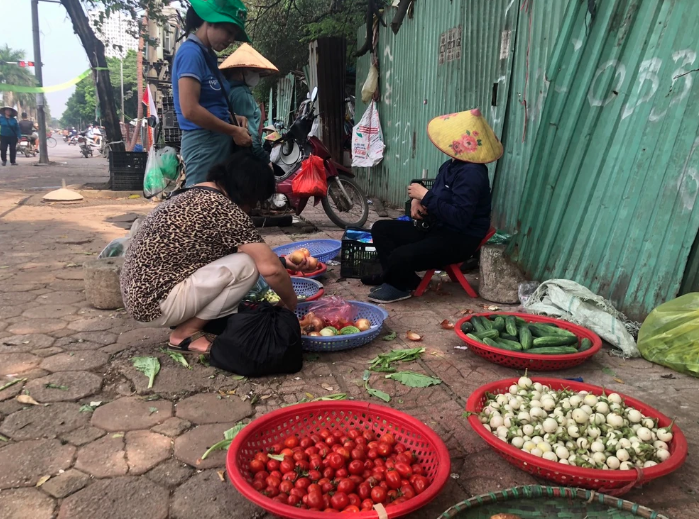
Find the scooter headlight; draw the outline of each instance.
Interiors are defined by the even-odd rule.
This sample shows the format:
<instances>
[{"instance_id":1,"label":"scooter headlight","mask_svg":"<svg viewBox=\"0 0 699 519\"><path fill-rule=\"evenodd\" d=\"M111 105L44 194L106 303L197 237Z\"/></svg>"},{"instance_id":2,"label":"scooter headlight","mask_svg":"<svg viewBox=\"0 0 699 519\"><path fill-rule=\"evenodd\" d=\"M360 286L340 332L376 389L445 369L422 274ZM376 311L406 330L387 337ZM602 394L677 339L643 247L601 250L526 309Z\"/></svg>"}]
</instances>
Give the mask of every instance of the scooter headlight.
<instances>
[{"instance_id":1,"label":"scooter headlight","mask_svg":"<svg viewBox=\"0 0 699 519\"><path fill-rule=\"evenodd\" d=\"M274 207L278 208L282 208L286 206L287 204L287 197L283 194L279 193L275 193L271 198L271 202Z\"/></svg>"}]
</instances>

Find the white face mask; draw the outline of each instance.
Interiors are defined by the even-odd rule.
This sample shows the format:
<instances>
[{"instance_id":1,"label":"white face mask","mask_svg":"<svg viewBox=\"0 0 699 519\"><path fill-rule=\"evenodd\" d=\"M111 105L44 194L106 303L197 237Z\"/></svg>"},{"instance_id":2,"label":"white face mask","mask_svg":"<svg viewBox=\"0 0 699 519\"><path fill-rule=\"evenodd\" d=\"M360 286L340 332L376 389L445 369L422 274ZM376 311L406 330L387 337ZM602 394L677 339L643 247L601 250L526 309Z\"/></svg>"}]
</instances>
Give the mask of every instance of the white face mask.
<instances>
[{"instance_id":1,"label":"white face mask","mask_svg":"<svg viewBox=\"0 0 699 519\"><path fill-rule=\"evenodd\" d=\"M250 87L254 87L258 85L260 81L260 74L253 70L244 70L244 80L246 84Z\"/></svg>"}]
</instances>

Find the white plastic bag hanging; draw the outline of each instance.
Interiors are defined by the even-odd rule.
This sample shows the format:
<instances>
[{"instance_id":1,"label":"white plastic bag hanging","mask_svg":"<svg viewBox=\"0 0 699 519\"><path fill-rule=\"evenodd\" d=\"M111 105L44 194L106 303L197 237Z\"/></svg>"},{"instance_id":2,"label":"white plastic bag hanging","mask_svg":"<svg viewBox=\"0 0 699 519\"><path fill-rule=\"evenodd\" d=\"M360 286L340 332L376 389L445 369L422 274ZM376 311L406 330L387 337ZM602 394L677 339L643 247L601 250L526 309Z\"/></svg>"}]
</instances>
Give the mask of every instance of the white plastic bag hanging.
<instances>
[{"instance_id":1,"label":"white plastic bag hanging","mask_svg":"<svg viewBox=\"0 0 699 519\"><path fill-rule=\"evenodd\" d=\"M377 67L372 63L367 78L364 83L362 88L361 95L362 101L366 103L370 101L378 87L378 82L379 72Z\"/></svg>"},{"instance_id":2,"label":"white plastic bag hanging","mask_svg":"<svg viewBox=\"0 0 699 519\"><path fill-rule=\"evenodd\" d=\"M372 101L359 122L353 129L352 142L352 167L372 167L380 163L383 157L385 147L376 103Z\"/></svg>"}]
</instances>

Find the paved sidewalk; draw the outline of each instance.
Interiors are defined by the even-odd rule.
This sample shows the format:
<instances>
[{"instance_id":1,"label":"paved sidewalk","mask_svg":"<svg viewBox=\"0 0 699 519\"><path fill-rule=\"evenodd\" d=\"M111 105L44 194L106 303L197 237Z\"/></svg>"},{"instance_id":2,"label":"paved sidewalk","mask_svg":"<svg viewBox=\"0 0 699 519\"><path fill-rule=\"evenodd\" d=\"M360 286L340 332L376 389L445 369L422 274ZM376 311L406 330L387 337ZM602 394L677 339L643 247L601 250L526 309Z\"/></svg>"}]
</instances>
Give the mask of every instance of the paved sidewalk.
<instances>
[{"instance_id":1,"label":"paved sidewalk","mask_svg":"<svg viewBox=\"0 0 699 519\"><path fill-rule=\"evenodd\" d=\"M485 301L469 299L460 288L446 282L423 297L388 306L387 328L399 334L395 342L378 341L354 351L313 356L296 375L239 381L227 373L197 363L188 371L160 351L168 331L137 324L122 311L102 311L89 307L84 297L81 265L86 258L94 257L112 239L124 235L134 217L147 214L155 204L120 193L85 191L86 201L70 205L41 203L41 196L65 179L69 185L106 182L106 160L69 158L64 166L34 167L27 161L17 168L0 168L0 386L15 377L28 379L0 392L0 462L0 519L134 519L272 518L240 496L221 476L226 454L220 450L201 462L201 454L238 420L251 419L305 397L345 391L355 399L369 399L360 381L367 362L379 352L413 345L403 339L408 329L424 334L425 356L409 368L441 378L444 384L417 390L375 377L371 385L392 395L391 405L425 422L441 436L450 450L452 477L438 499L409 517L431 519L464 498L514 486L541 482L503 461L473 432L462 414L467 397L479 385L518 374L454 347L462 345L453 332L440 329L442 319L457 320L463 310L481 310ZM605 349L590 362L570 371L551 373L557 377L583 377L585 381L633 396L675 418L689 440L690 455L686 464L674 474L628 493L627 498L678 519L699 518L699 468L695 462L699 441L699 381L641 360L620 360ZM303 216L319 228L316 233L295 235L278 228L264 229L265 239L273 246L302 238L340 237L341 233L319 209L308 209ZM339 280L339 266L332 266L323 282L327 293L364 301L368 291L355 280ZM131 357L140 355L157 356L162 366L152 389L147 389L147 378L132 367ZM24 392L43 405L22 405L15 397Z\"/></svg>"}]
</instances>

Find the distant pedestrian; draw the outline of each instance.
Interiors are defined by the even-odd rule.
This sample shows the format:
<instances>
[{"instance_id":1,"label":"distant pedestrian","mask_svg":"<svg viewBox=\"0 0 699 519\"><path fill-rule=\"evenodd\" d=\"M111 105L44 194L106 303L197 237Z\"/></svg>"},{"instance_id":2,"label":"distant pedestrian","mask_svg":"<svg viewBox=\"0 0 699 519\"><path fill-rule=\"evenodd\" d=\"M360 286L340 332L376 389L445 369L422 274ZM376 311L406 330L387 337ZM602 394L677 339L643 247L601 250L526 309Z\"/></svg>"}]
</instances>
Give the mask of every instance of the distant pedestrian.
<instances>
[{"instance_id":1,"label":"distant pedestrian","mask_svg":"<svg viewBox=\"0 0 699 519\"><path fill-rule=\"evenodd\" d=\"M0 109L0 152L2 166L6 166L7 162L7 149L9 146L10 154L10 161L11 165L17 165L16 160L16 148L20 133L20 129L16 117L18 112L13 108L5 106Z\"/></svg>"}]
</instances>

